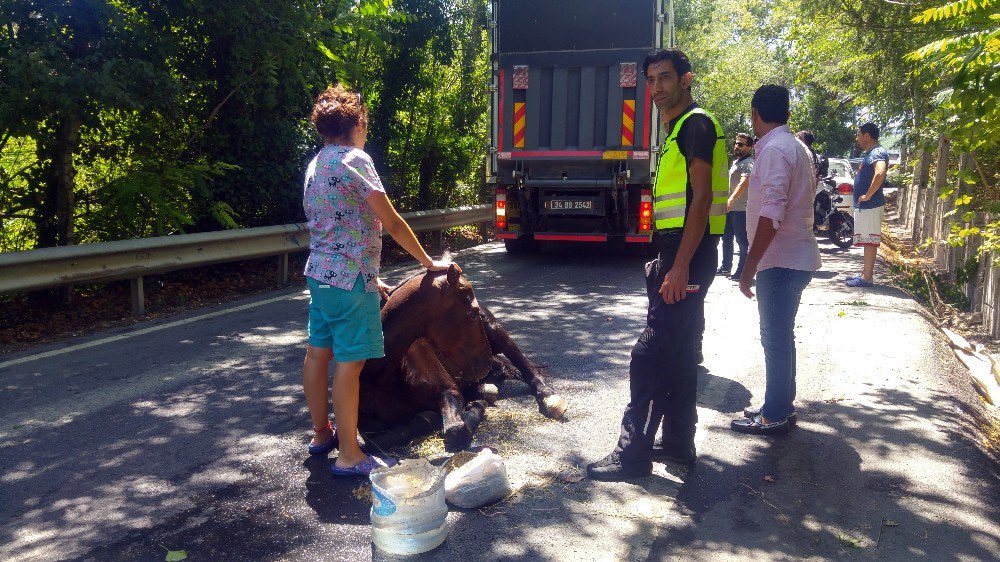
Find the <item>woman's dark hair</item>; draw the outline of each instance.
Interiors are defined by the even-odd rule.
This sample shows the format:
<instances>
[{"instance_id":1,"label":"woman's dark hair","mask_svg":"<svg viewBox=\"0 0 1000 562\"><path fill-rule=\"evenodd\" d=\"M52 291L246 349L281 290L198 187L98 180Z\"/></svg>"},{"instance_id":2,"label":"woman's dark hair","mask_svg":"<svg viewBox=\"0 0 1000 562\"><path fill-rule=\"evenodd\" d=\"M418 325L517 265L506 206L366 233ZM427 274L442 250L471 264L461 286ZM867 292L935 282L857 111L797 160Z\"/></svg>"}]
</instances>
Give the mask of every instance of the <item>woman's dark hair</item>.
<instances>
[{"instance_id":1,"label":"woman's dark hair","mask_svg":"<svg viewBox=\"0 0 1000 562\"><path fill-rule=\"evenodd\" d=\"M769 84L759 87L755 92L751 101L751 107L757 110L760 117L766 123L786 124L788 120L790 105L790 94L788 89L777 85Z\"/></svg>"},{"instance_id":2,"label":"woman's dark hair","mask_svg":"<svg viewBox=\"0 0 1000 562\"><path fill-rule=\"evenodd\" d=\"M880 132L879 127L875 124L871 122L866 122L859 127L859 131L870 136L874 140L878 140Z\"/></svg>"},{"instance_id":3,"label":"woman's dark hair","mask_svg":"<svg viewBox=\"0 0 1000 562\"><path fill-rule=\"evenodd\" d=\"M753 147L755 140L753 136L744 132L740 132L735 135L736 139L741 139L745 142L748 147Z\"/></svg>"},{"instance_id":4,"label":"woman's dark hair","mask_svg":"<svg viewBox=\"0 0 1000 562\"><path fill-rule=\"evenodd\" d=\"M796 133L796 137L806 145L811 148L815 140L815 136L813 132L809 130L803 130Z\"/></svg>"},{"instance_id":5,"label":"woman's dark hair","mask_svg":"<svg viewBox=\"0 0 1000 562\"><path fill-rule=\"evenodd\" d=\"M320 135L327 139L337 138L349 133L360 124L367 127L368 119L368 109L361 100L360 94L348 90L338 84L329 87L319 95L313 109L310 120Z\"/></svg>"},{"instance_id":6,"label":"woman's dark hair","mask_svg":"<svg viewBox=\"0 0 1000 562\"><path fill-rule=\"evenodd\" d=\"M679 49L673 48L656 50L650 53L646 56L643 62L643 74L646 75L650 65L668 60L671 61L678 78L691 71L692 69L691 63L685 53Z\"/></svg>"}]
</instances>

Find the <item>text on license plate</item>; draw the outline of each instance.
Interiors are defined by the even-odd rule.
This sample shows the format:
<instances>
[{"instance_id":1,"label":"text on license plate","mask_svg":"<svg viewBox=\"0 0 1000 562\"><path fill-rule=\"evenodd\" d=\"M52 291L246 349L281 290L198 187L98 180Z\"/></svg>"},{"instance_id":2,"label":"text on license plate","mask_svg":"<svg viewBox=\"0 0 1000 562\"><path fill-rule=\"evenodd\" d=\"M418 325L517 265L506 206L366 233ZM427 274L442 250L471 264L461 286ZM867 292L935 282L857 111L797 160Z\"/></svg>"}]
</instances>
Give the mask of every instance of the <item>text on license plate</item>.
<instances>
[{"instance_id":1,"label":"text on license plate","mask_svg":"<svg viewBox=\"0 0 1000 562\"><path fill-rule=\"evenodd\" d=\"M549 210L593 210L593 200L550 200L547 205Z\"/></svg>"}]
</instances>

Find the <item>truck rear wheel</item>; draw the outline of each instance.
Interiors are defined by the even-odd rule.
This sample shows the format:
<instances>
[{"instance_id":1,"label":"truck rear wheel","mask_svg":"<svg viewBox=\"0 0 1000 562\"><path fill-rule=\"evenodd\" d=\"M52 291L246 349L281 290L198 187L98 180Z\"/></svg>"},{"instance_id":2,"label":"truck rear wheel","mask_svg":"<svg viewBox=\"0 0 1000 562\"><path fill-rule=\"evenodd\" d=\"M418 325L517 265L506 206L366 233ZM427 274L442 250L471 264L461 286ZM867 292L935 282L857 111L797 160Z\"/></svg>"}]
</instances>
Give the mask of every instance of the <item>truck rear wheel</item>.
<instances>
[{"instance_id":1,"label":"truck rear wheel","mask_svg":"<svg viewBox=\"0 0 1000 562\"><path fill-rule=\"evenodd\" d=\"M538 252L538 243L532 238L521 237L514 239L505 239L504 242L505 249L508 254L515 255L534 253Z\"/></svg>"}]
</instances>

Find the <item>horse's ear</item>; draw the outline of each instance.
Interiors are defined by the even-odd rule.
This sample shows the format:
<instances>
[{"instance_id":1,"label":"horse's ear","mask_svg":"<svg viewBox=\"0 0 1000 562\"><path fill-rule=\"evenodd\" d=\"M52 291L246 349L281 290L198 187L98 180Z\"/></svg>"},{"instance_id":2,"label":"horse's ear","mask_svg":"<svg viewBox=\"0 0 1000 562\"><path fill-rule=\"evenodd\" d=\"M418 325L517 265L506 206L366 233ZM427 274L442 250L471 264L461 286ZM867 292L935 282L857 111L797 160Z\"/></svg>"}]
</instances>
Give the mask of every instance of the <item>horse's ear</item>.
<instances>
[{"instance_id":1,"label":"horse's ear","mask_svg":"<svg viewBox=\"0 0 1000 562\"><path fill-rule=\"evenodd\" d=\"M456 286L458 285L461 274L461 270L457 264L452 263L448 269L447 278L449 285Z\"/></svg>"}]
</instances>

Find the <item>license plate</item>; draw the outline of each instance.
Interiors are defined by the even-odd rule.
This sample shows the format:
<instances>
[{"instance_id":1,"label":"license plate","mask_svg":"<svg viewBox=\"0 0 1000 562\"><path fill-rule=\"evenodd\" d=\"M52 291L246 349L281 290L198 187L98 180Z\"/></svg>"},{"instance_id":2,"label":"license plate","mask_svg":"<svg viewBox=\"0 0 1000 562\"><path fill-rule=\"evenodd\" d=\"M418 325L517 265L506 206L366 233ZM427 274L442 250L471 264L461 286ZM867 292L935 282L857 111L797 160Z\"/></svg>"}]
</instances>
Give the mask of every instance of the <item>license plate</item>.
<instances>
[{"instance_id":1,"label":"license plate","mask_svg":"<svg viewBox=\"0 0 1000 562\"><path fill-rule=\"evenodd\" d=\"M547 208L551 211L571 211L580 210L593 211L593 200L562 200L554 199L547 202Z\"/></svg>"}]
</instances>

